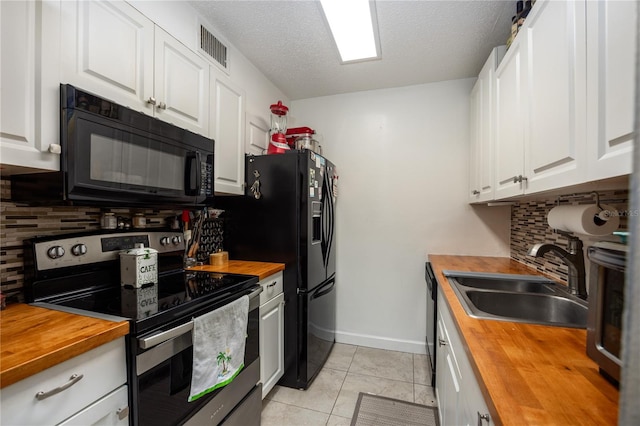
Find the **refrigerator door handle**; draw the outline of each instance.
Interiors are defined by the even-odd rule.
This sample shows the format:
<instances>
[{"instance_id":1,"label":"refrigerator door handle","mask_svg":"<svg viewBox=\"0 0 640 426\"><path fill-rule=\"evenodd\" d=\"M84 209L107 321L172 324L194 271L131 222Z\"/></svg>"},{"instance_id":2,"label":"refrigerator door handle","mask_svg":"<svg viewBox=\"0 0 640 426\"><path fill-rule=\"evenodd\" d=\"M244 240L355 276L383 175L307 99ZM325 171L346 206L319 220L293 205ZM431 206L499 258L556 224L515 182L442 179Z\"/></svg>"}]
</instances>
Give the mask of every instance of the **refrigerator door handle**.
<instances>
[{"instance_id":1,"label":"refrigerator door handle","mask_svg":"<svg viewBox=\"0 0 640 426\"><path fill-rule=\"evenodd\" d=\"M325 173L323 183L323 192L324 196L323 203L323 212L322 235L322 249L324 265L327 269L332 248L333 239L334 217L333 204L331 194L331 187L328 175L328 173Z\"/></svg>"},{"instance_id":2,"label":"refrigerator door handle","mask_svg":"<svg viewBox=\"0 0 640 426\"><path fill-rule=\"evenodd\" d=\"M334 226L334 208L332 196L332 190L330 181L329 177L329 173L325 173L325 194L327 202L328 210L328 232L327 255L325 261L325 268L328 264L333 244Z\"/></svg>"},{"instance_id":3,"label":"refrigerator door handle","mask_svg":"<svg viewBox=\"0 0 640 426\"><path fill-rule=\"evenodd\" d=\"M328 280L323 284L316 289L311 296L311 299L316 299L321 297L329 293L334 289L335 285L335 278L331 278L333 279Z\"/></svg>"}]
</instances>

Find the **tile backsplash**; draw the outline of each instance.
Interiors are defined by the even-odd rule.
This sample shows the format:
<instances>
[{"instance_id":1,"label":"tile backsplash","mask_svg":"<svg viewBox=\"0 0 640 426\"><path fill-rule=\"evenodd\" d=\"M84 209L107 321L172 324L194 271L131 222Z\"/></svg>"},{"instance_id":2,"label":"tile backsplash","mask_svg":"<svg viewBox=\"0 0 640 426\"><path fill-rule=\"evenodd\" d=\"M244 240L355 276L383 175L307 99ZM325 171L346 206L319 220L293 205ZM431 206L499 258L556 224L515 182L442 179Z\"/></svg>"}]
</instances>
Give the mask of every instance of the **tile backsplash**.
<instances>
[{"instance_id":1,"label":"tile backsplash","mask_svg":"<svg viewBox=\"0 0 640 426\"><path fill-rule=\"evenodd\" d=\"M512 207L511 216L510 249L511 257L518 261L566 282L568 270L564 262L554 255L549 253L545 254L542 258L535 258L526 254L532 245L539 243L552 243L566 249L568 241L566 236L553 232L547 222L547 215L550 210L557 205L595 204L595 198L593 193L587 193L570 194L550 199L522 202L518 202ZM599 191L600 203L610 205L618 210L620 217L620 225L619 230L626 230L629 211L629 190ZM596 237L577 234L585 248L598 241L621 241L616 236ZM585 264L589 263L585 255Z\"/></svg>"},{"instance_id":2,"label":"tile backsplash","mask_svg":"<svg viewBox=\"0 0 640 426\"><path fill-rule=\"evenodd\" d=\"M116 208L110 209L103 209L96 207L70 206L58 206L34 207L14 203L11 199L10 179L0 179L0 289L11 301L24 301L23 293L24 277L23 241L33 237L55 235L86 231L92 231L100 229L100 218L103 212L108 211L114 212L118 216L128 219L136 213L142 213L146 216L146 228L158 228L167 226L166 219L179 214L182 211L166 210Z\"/></svg>"},{"instance_id":3,"label":"tile backsplash","mask_svg":"<svg viewBox=\"0 0 640 426\"><path fill-rule=\"evenodd\" d=\"M24 285L23 240L37 236L56 235L100 229L100 217L104 211L112 211L118 216L129 218L135 213L143 212L147 220L147 227L165 227L167 218L180 214L181 211L144 209L103 209L95 207L71 206L56 206L36 207L17 204L11 200L10 180L0 178L0 290L13 301L24 301L23 290ZM551 254L547 254L542 258L533 258L526 253L533 244L545 242L556 244L566 249L568 240L565 236L552 232L546 221L549 210L558 204L594 204L594 196L590 193L581 193L544 200L518 202L512 207L511 216L510 249L511 258L566 282L567 278L567 267L561 260ZM600 191L600 202L613 206L621 212L620 229L627 229L628 204L629 190ZM222 247L221 223L210 223L211 229L204 229L204 236L209 236L212 250ZM600 240L618 241L615 236L603 237L590 237L579 235L586 247Z\"/></svg>"}]
</instances>

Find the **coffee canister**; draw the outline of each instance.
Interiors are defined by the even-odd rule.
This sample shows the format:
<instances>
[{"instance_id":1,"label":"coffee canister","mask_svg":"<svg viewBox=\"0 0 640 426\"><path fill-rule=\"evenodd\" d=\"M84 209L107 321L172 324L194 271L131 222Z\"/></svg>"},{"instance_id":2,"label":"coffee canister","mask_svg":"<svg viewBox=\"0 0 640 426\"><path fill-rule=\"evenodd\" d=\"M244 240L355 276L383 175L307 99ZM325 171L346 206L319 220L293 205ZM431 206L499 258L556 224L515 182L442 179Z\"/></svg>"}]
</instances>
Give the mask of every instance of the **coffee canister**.
<instances>
[{"instance_id":1,"label":"coffee canister","mask_svg":"<svg viewBox=\"0 0 640 426\"><path fill-rule=\"evenodd\" d=\"M120 252L121 282L121 286L131 286L135 288L139 288L146 284L153 283L157 283L158 274L157 261L157 250L146 247L141 243L136 243L134 248Z\"/></svg>"}]
</instances>

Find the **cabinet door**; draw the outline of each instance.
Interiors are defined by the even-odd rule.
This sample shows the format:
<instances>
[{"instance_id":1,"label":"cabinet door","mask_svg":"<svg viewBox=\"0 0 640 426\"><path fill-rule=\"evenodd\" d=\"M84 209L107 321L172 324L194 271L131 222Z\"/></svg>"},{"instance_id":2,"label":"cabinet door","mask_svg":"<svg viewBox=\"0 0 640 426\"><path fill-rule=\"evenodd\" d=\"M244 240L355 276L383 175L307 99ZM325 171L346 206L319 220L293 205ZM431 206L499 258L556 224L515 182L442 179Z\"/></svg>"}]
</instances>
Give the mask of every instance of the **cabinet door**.
<instances>
[{"instance_id":1,"label":"cabinet door","mask_svg":"<svg viewBox=\"0 0 640 426\"><path fill-rule=\"evenodd\" d=\"M523 175L527 178L526 194L585 182L586 174L586 57L585 1L552 1L542 0L537 2L523 27L525 34L517 34L524 37L526 44L526 57L523 75L526 86L523 97L526 101L525 134L525 167Z\"/></svg>"},{"instance_id":2,"label":"cabinet door","mask_svg":"<svg viewBox=\"0 0 640 426\"><path fill-rule=\"evenodd\" d=\"M211 97L212 120L210 134L215 141L214 172L214 183L215 191L230 194L243 194L244 174L244 134L245 98L244 91L230 80L227 76L212 65L211 70Z\"/></svg>"},{"instance_id":3,"label":"cabinet door","mask_svg":"<svg viewBox=\"0 0 640 426\"><path fill-rule=\"evenodd\" d=\"M282 293L260 307L260 373L262 385L262 398L264 398L275 385L282 376L284 372L284 294Z\"/></svg>"},{"instance_id":4,"label":"cabinet door","mask_svg":"<svg viewBox=\"0 0 640 426\"><path fill-rule=\"evenodd\" d=\"M155 31L155 53L154 57L155 65L154 83L155 113L156 117L180 127L205 136L209 136L209 65L205 60L172 37L167 32L156 26Z\"/></svg>"},{"instance_id":5,"label":"cabinet door","mask_svg":"<svg viewBox=\"0 0 640 426\"><path fill-rule=\"evenodd\" d=\"M634 97L636 90L635 66L637 43L636 35L638 2L634 1L603 1L587 1L588 67L587 71L588 145L588 178L592 180L613 177L631 173L634 129Z\"/></svg>"},{"instance_id":6,"label":"cabinet door","mask_svg":"<svg viewBox=\"0 0 640 426\"><path fill-rule=\"evenodd\" d=\"M511 45L504 58L497 69L495 82L496 86L495 129L495 198L499 199L516 195L523 194L523 182L518 182L518 177L522 175L524 166L524 143L522 85L522 71L524 55L522 49L522 34L519 34Z\"/></svg>"},{"instance_id":7,"label":"cabinet door","mask_svg":"<svg viewBox=\"0 0 640 426\"><path fill-rule=\"evenodd\" d=\"M95 426L127 426L129 423L129 416L128 393L127 386L124 385L92 404L68 419L57 426L70 426L79 425L86 426L90 425Z\"/></svg>"},{"instance_id":8,"label":"cabinet door","mask_svg":"<svg viewBox=\"0 0 640 426\"><path fill-rule=\"evenodd\" d=\"M498 61L504 55L505 47L501 46L493 49L479 74L478 79L471 93L471 130L470 171L472 179L470 187L470 202L485 201L494 199L494 176L495 96L495 72Z\"/></svg>"},{"instance_id":9,"label":"cabinet door","mask_svg":"<svg viewBox=\"0 0 640 426\"><path fill-rule=\"evenodd\" d=\"M0 62L0 86L2 93L0 101L0 158L3 173L17 173L38 170L59 170L60 162L59 155L55 153L59 147L59 65L60 1L0 1L0 35L2 58Z\"/></svg>"},{"instance_id":10,"label":"cabinet door","mask_svg":"<svg viewBox=\"0 0 640 426\"><path fill-rule=\"evenodd\" d=\"M483 112L481 102L484 83L479 76L470 94L470 138L469 161L469 202L476 202L480 201L480 182L481 154L480 138L482 131Z\"/></svg>"},{"instance_id":11,"label":"cabinet door","mask_svg":"<svg viewBox=\"0 0 640 426\"><path fill-rule=\"evenodd\" d=\"M57 424L84 409L125 384L127 380L125 338L121 337L103 345L49 368L2 389L0 400L2 407L2 423L10 425L28 425ZM39 399L34 396L41 392L45 393ZM58 388L64 388L58 392L53 392Z\"/></svg>"},{"instance_id":12,"label":"cabinet door","mask_svg":"<svg viewBox=\"0 0 640 426\"><path fill-rule=\"evenodd\" d=\"M269 125L264 118L256 116L247 117L246 154L261 155L265 154L268 148L269 140Z\"/></svg>"},{"instance_id":13,"label":"cabinet door","mask_svg":"<svg viewBox=\"0 0 640 426\"><path fill-rule=\"evenodd\" d=\"M62 19L63 25L62 38L64 47L63 53L62 81L134 109L153 115L153 105L146 103L153 95L153 65L154 27L152 22L131 6L122 1L63 1L63 10Z\"/></svg>"},{"instance_id":14,"label":"cabinet door","mask_svg":"<svg viewBox=\"0 0 640 426\"><path fill-rule=\"evenodd\" d=\"M456 361L451 351L449 339L444 321L439 311L437 326L437 339L438 345L436 349L436 359L440 360L436 364L436 394L439 408L440 424L445 425L458 425L458 402L460 391Z\"/></svg>"}]
</instances>

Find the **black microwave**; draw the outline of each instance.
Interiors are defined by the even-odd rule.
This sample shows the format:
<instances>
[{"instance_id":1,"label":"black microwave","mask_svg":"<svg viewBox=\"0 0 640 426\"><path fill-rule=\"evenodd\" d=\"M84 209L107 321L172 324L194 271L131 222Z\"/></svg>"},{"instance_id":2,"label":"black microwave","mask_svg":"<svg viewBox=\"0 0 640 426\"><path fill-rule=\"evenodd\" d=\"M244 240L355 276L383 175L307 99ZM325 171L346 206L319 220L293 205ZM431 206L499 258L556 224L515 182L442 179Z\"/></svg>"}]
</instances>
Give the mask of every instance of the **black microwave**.
<instances>
[{"instance_id":1,"label":"black microwave","mask_svg":"<svg viewBox=\"0 0 640 426\"><path fill-rule=\"evenodd\" d=\"M214 192L213 183L214 146L213 140L133 110L67 84L62 84L60 88L61 110L61 157L60 172L20 175L12 177L12 200L37 204L63 201L71 204L82 204L112 206L181 207L199 207L211 204Z\"/></svg>"},{"instance_id":2,"label":"black microwave","mask_svg":"<svg viewBox=\"0 0 640 426\"><path fill-rule=\"evenodd\" d=\"M627 247L621 244L603 242L595 244L588 249L588 257L591 263L589 282L589 306L587 336L587 353L598 365L600 373L615 384L619 383L621 372L621 342L623 326L624 293Z\"/></svg>"}]
</instances>

